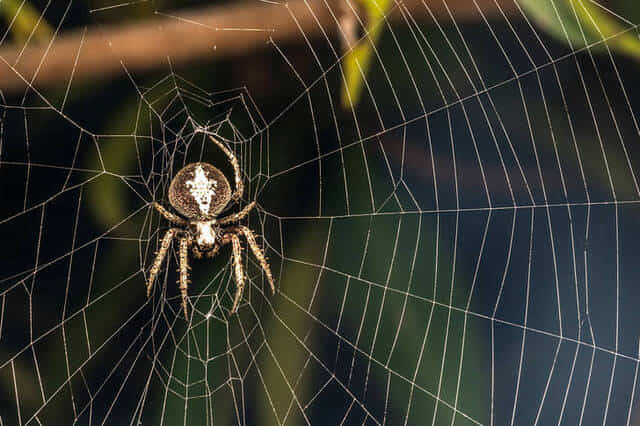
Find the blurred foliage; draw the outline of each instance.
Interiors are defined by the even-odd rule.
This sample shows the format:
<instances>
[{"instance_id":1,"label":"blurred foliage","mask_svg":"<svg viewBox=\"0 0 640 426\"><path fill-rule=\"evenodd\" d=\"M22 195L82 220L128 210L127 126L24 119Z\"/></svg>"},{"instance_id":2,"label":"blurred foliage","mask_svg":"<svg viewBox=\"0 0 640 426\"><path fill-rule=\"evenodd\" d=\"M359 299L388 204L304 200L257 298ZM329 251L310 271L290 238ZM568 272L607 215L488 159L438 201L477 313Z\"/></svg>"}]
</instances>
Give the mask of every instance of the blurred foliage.
<instances>
[{"instance_id":1,"label":"blurred foliage","mask_svg":"<svg viewBox=\"0 0 640 426\"><path fill-rule=\"evenodd\" d=\"M640 58L640 41L636 31L625 31L632 27L631 22L626 22L608 11L602 6L590 1L574 0L545 1L535 0L522 0L518 2L528 15L542 28L554 37L563 42L571 44L574 49L580 48L594 44L600 43L605 39L608 45L616 51L637 59Z\"/></svg>"},{"instance_id":2,"label":"blurred foliage","mask_svg":"<svg viewBox=\"0 0 640 426\"><path fill-rule=\"evenodd\" d=\"M636 59L640 58L640 40L635 31L628 31L632 24L616 17L613 13L608 12L604 7L593 2L578 0L545 1L537 0L520 0L519 4L531 19L552 36L563 42L571 44L573 48L581 48L607 40L608 45L616 51ZM360 5L365 13L365 37L347 53L344 59L344 67L347 83L343 85L341 99L343 108L348 108L359 103L366 75L370 67L374 53L374 47L383 33L385 16L394 5L393 0L356 0L355 3ZM626 8L632 7L630 1Z\"/></svg>"},{"instance_id":3,"label":"blurred foliage","mask_svg":"<svg viewBox=\"0 0 640 426\"><path fill-rule=\"evenodd\" d=\"M393 0L356 0L355 4L360 4L365 12L365 38L354 46L344 59L344 66L346 82L342 89L342 94L341 98L343 107L348 108L352 105L357 105L361 95L364 83L364 79L369 68L374 54L374 46L380 38L385 26L384 20L385 16L394 4Z\"/></svg>"},{"instance_id":4,"label":"blurred foliage","mask_svg":"<svg viewBox=\"0 0 640 426\"><path fill-rule=\"evenodd\" d=\"M4 17L6 22L10 27L11 33L15 40L19 42L24 42L31 38L37 42L46 42L53 36L53 30L41 13L26 0L0 0L0 12Z\"/></svg>"},{"instance_id":5,"label":"blurred foliage","mask_svg":"<svg viewBox=\"0 0 640 426\"><path fill-rule=\"evenodd\" d=\"M112 225L114 218L124 218L131 210L131 206L126 205L127 197L127 188L120 179L101 179L101 185L92 187L88 194L88 205L91 210L91 215L101 227L105 228ZM102 142L100 156L93 155L88 161L90 169L99 170L105 165L116 164L124 170L135 170L137 159L136 152L122 147L126 141L122 139L110 139ZM127 130L132 117L137 117L138 103L139 99L137 97L125 101L109 119L104 128L109 129ZM142 115L138 124L142 126L149 126L148 115ZM128 222L125 226L132 226Z\"/></svg>"}]
</instances>

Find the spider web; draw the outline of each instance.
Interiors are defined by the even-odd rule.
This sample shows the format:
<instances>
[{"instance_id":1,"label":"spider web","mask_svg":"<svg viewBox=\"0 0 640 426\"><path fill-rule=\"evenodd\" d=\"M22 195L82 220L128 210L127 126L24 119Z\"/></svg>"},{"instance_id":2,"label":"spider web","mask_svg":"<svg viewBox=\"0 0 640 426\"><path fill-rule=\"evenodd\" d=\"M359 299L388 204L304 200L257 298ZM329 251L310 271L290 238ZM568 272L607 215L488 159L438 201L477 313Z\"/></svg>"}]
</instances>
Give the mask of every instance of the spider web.
<instances>
[{"instance_id":1,"label":"spider web","mask_svg":"<svg viewBox=\"0 0 640 426\"><path fill-rule=\"evenodd\" d=\"M624 28L619 34L580 46L549 40L517 5L502 2L472 3L473 24L456 19L459 2L422 2L416 9L397 2L385 17L383 40L376 45L359 104L343 110L339 100L347 60L333 36L340 14L332 2L305 3L304 13L315 17L330 11L336 19L331 28L317 20L321 35L299 25L296 44L279 41L277 28L236 28L263 31L268 47L248 64L266 68L239 88L221 87L216 77L194 82L168 58L161 75L136 75L122 62L125 78L119 82L136 106L113 114L114 100L99 82L76 81L72 71L62 92L41 89L3 57L1 63L24 79L24 92L0 93L0 233L4 248L0 282L0 375L2 382L1 425L56 424L630 424L637 420L636 394L639 353L637 298L638 209L636 89L633 84L634 63L613 54L610 44L637 31L636 25L598 3L588 2ZM208 142L207 134L218 136L238 156L247 186L242 204L259 202L246 224L257 233L274 272L278 292L272 296L256 259L243 250L248 283L238 315L228 314L235 289L228 249L212 260L192 261L188 322L182 315L177 287L177 256L175 242L149 300L145 296L145 278L167 224L151 207L152 200L165 203L170 179L186 163L205 160L232 176L224 156ZM108 1L88 8L92 19L106 23L114 11L182 18L161 3ZM61 30L73 20L78 1L47 7L41 14ZM575 15L557 15L559 27L580 25ZM271 84L283 93L259 98L254 93ZM78 43L73 71L83 60L83 42ZM104 54L118 55L105 38ZM94 93L89 107L76 99ZM372 43L363 27L360 43ZM284 8L284 4L269 2L265 7ZM5 32L0 47L11 43Z\"/></svg>"}]
</instances>

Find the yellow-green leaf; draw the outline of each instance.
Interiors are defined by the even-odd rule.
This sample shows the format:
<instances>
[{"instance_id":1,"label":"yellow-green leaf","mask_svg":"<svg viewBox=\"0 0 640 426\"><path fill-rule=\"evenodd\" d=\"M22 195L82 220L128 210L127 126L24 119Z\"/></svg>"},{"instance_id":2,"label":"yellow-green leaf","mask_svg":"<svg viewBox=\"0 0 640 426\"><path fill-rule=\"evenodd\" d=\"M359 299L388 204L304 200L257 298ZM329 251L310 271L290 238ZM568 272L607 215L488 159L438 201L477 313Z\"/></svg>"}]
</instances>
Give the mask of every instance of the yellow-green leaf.
<instances>
[{"instance_id":1,"label":"yellow-green leaf","mask_svg":"<svg viewBox=\"0 0 640 426\"><path fill-rule=\"evenodd\" d=\"M53 30L38 10L32 6L25 0L0 0L0 12L4 17L6 22L10 27L11 34L18 41L27 41L29 37L38 42L45 42L49 40L53 34Z\"/></svg>"},{"instance_id":2,"label":"yellow-green leaf","mask_svg":"<svg viewBox=\"0 0 640 426\"><path fill-rule=\"evenodd\" d=\"M575 49L606 41L613 50L640 59L640 39L635 31L626 31L632 28L632 24L617 16L613 13L591 1L579 0L556 0L552 2L548 0L518 0L528 17L529 17L548 33L562 41L569 44Z\"/></svg>"},{"instance_id":3,"label":"yellow-green leaf","mask_svg":"<svg viewBox=\"0 0 640 426\"><path fill-rule=\"evenodd\" d=\"M352 47L352 50L345 56L344 63L344 68L346 83L343 87L342 92L342 103L343 107L348 108L357 104L360 98L364 82L364 78L370 66L373 54L373 46L379 40L384 28L384 24L382 20L393 4L393 0L358 0L355 2L360 4L366 15L366 27L365 29L367 36L356 45Z\"/></svg>"}]
</instances>

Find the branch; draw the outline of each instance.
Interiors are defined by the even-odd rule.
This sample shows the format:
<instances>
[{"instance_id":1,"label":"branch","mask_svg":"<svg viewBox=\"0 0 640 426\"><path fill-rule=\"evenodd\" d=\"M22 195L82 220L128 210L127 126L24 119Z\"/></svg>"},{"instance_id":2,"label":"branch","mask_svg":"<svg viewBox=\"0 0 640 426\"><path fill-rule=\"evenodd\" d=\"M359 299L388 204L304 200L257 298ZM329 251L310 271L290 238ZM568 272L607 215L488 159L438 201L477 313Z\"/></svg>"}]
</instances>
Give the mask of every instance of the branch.
<instances>
[{"instance_id":1,"label":"branch","mask_svg":"<svg viewBox=\"0 0 640 426\"><path fill-rule=\"evenodd\" d=\"M303 42L300 27L308 38L322 36L322 29L337 34L341 0L312 1L306 0L292 0L285 4L261 3L244 3L200 9L168 15L158 13L151 19L119 25L88 27L82 31L70 31L57 36L47 45L22 46L10 45L0 48L0 90L9 91L24 90L29 84L41 87L64 83L70 80L105 78L128 71L135 72L150 70L171 59L174 64L218 57L230 58L248 54L252 51L269 47L267 42L271 37L277 42ZM416 20L429 16L429 9L437 19L449 20L447 6L458 21L467 20L479 20L481 16L473 2L466 0L449 0L447 5L443 1L429 0L406 0L400 4L409 10ZM494 0L475 0L484 15L489 18L517 12L515 3L509 2L499 6ZM395 22L403 19L397 6L389 18Z\"/></svg>"}]
</instances>

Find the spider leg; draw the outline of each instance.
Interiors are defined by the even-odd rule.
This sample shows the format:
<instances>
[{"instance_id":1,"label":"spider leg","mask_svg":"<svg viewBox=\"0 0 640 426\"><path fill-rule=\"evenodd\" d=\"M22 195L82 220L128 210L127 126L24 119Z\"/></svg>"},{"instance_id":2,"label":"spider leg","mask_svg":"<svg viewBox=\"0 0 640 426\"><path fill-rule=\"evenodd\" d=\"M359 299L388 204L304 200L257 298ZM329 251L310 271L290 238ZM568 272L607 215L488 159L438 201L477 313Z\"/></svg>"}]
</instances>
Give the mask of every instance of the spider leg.
<instances>
[{"instance_id":1,"label":"spider leg","mask_svg":"<svg viewBox=\"0 0 640 426\"><path fill-rule=\"evenodd\" d=\"M236 291L233 305L231 310L231 314L237 312L238 306L242 296L244 289L245 284L244 281L244 275L242 266L241 261L241 245L239 237L235 234L231 234L231 238L233 250L233 260L235 273L236 283Z\"/></svg>"},{"instance_id":2,"label":"spider leg","mask_svg":"<svg viewBox=\"0 0 640 426\"><path fill-rule=\"evenodd\" d=\"M171 222L183 226L187 226L188 222L179 216L165 209L163 206L156 202L154 202L153 207L166 219Z\"/></svg>"},{"instance_id":3,"label":"spider leg","mask_svg":"<svg viewBox=\"0 0 640 426\"><path fill-rule=\"evenodd\" d=\"M189 281L188 276L188 271L189 267L188 262L188 257L189 241L186 237L180 238L179 258L180 262L179 285L180 290L181 294L183 311L184 311L185 318L188 322L187 299L187 293Z\"/></svg>"},{"instance_id":4,"label":"spider leg","mask_svg":"<svg viewBox=\"0 0 640 426\"><path fill-rule=\"evenodd\" d=\"M172 240L176 234L179 230L176 228L170 228L165 234L162 240L160 248L155 258L149 273L149 278L147 282L147 297L149 297L155 280L160 269L160 267L165 257L170 246Z\"/></svg>"},{"instance_id":5,"label":"spider leg","mask_svg":"<svg viewBox=\"0 0 640 426\"><path fill-rule=\"evenodd\" d=\"M248 227L240 225L236 227L238 233L242 234L247 240L248 244L257 260L258 260L261 266L264 271L272 291L272 293L275 293L275 288L274 281L270 267L265 256L263 252L256 242L254 233Z\"/></svg>"},{"instance_id":6,"label":"spider leg","mask_svg":"<svg viewBox=\"0 0 640 426\"><path fill-rule=\"evenodd\" d=\"M216 139L211 135L209 135L210 140L219 147L228 158L234 170L235 180L235 184L236 188L234 193L232 194L231 199L235 201L241 198L243 194L244 189L241 172L238 161L233 152L229 150L226 146Z\"/></svg>"},{"instance_id":7,"label":"spider leg","mask_svg":"<svg viewBox=\"0 0 640 426\"><path fill-rule=\"evenodd\" d=\"M223 225L239 221L241 220L249 214L250 210L254 208L256 203L257 202L253 201L243 209L239 212L229 215L223 218L218 220L218 224Z\"/></svg>"}]
</instances>

